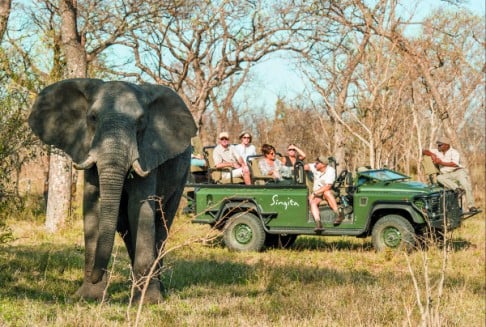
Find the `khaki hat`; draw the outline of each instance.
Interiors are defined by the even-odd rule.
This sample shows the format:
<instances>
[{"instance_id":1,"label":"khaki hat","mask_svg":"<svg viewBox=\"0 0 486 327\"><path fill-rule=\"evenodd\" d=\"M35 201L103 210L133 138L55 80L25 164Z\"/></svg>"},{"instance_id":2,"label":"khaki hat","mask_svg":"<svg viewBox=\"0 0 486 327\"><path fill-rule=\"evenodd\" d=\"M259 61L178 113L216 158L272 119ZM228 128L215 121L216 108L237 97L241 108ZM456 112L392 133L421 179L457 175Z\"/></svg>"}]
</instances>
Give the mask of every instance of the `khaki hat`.
<instances>
[{"instance_id":1,"label":"khaki hat","mask_svg":"<svg viewBox=\"0 0 486 327\"><path fill-rule=\"evenodd\" d=\"M449 138L445 137L439 137L436 142L438 144L446 144L450 145L451 143Z\"/></svg>"},{"instance_id":2,"label":"khaki hat","mask_svg":"<svg viewBox=\"0 0 486 327\"><path fill-rule=\"evenodd\" d=\"M229 136L228 132L221 132L218 137L218 139L224 138L228 138L229 140Z\"/></svg>"},{"instance_id":3,"label":"khaki hat","mask_svg":"<svg viewBox=\"0 0 486 327\"><path fill-rule=\"evenodd\" d=\"M327 165L328 163L328 159L327 157L323 155L319 155L317 159L315 160L320 162Z\"/></svg>"}]
</instances>

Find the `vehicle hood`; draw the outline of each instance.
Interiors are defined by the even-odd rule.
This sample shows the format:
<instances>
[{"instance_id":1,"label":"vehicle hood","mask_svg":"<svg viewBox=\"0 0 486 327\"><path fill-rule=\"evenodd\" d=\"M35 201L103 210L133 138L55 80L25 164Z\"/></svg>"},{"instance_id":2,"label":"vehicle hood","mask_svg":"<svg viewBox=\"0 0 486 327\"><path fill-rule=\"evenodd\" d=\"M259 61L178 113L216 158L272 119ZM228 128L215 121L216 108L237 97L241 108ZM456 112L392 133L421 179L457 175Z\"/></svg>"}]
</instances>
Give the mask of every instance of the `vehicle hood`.
<instances>
[{"instance_id":1,"label":"vehicle hood","mask_svg":"<svg viewBox=\"0 0 486 327\"><path fill-rule=\"evenodd\" d=\"M442 190L442 188L428 184L418 181L402 181L400 182L383 182L368 184L363 185L360 189L360 191L381 192L396 192L419 193L431 193L438 192Z\"/></svg>"}]
</instances>

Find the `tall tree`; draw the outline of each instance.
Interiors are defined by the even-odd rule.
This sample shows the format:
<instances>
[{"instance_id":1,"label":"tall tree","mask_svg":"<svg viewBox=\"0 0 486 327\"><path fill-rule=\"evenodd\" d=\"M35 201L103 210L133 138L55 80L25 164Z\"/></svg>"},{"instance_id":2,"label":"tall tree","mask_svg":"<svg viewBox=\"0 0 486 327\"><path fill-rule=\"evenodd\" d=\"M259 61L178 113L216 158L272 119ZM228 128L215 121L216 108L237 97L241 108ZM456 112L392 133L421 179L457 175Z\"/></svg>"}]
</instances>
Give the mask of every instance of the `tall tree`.
<instances>
[{"instance_id":1,"label":"tall tree","mask_svg":"<svg viewBox=\"0 0 486 327\"><path fill-rule=\"evenodd\" d=\"M63 225L66 217L71 215L73 194L76 185L77 175L72 168L72 161L61 150L52 148L50 153L49 168L48 196L46 218L45 226L48 231L53 232L57 230L59 225ZM81 37L78 32L77 23L77 0L61 0L59 3L59 9L61 20L61 42L60 47L65 56L65 70L63 73L64 78L84 78L87 74L87 62L85 50Z\"/></svg>"},{"instance_id":2,"label":"tall tree","mask_svg":"<svg viewBox=\"0 0 486 327\"><path fill-rule=\"evenodd\" d=\"M269 2L260 0L256 1L201 1L187 0L183 5L168 9L169 15L161 16L159 21L150 21L138 32L132 34L125 44L132 51L137 70L127 71L126 67L118 73L127 77L137 76L141 80L149 79L159 84L163 84L173 88L184 98L197 122L202 123L204 114L210 109L218 118L217 129L228 128L228 120L224 121L237 90L245 80L251 67L266 56L277 51L302 51L308 44L298 42L305 35L311 35L312 31L305 29L302 23L305 12L299 1L287 1Z\"/></svg>"}]
</instances>

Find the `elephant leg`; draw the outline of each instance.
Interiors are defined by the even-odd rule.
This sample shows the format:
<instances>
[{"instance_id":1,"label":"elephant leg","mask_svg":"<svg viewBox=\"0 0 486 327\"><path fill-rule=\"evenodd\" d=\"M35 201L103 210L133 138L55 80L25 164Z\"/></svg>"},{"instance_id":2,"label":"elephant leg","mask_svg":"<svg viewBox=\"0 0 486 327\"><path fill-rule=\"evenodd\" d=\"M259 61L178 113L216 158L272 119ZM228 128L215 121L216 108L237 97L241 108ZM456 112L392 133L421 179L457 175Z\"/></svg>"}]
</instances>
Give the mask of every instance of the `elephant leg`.
<instances>
[{"instance_id":1,"label":"elephant leg","mask_svg":"<svg viewBox=\"0 0 486 327\"><path fill-rule=\"evenodd\" d=\"M132 244L134 251L134 257L132 261L133 281L135 288L135 301L140 301L143 292L143 301L146 303L160 303L163 299L161 291L157 261L157 254L155 248L155 223L156 209L158 205L156 200L149 198L155 194L155 174L153 174L143 179L136 177L130 181L127 188L129 193L128 206L128 219L132 237Z\"/></svg>"},{"instance_id":2,"label":"elephant leg","mask_svg":"<svg viewBox=\"0 0 486 327\"><path fill-rule=\"evenodd\" d=\"M155 221L156 239L156 250L159 254L158 267L160 272L162 272L164 255L163 255L170 229L178 209L179 205L184 189L186 179L189 172L190 154L187 150L185 156L167 161L164 165L158 168L158 176L157 194L160 194L162 199L162 210L157 208ZM164 287L161 281L160 285L162 293L166 293Z\"/></svg>"},{"instance_id":3,"label":"elephant leg","mask_svg":"<svg viewBox=\"0 0 486 327\"><path fill-rule=\"evenodd\" d=\"M83 283L82 284L75 294L75 297L86 299L101 300L105 289L107 285L106 274L102 281L96 284L92 284L90 278L93 266L97 240L98 236L99 202L99 186L96 168L84 171L85 179L83 202L83 207L84 217L83 221L84 227L85 255L85 262Z\"/></svg>"},{"instance_id":4,"label":"elephant leg","mask_svg":"<svg viewBox=\"0 0 486 327\"><path fill-rule=\"evenodd\" d=\"M128 221L128 211L127 209L128 197L125 191L122 195L120 203L120 208L119 219L117 225L117 231L123 240L127 250L129 256L131 261L132 267L134 263L134 252L135 252L133 239L132 232L130 228L130 225Z\"/></svg>"},{"instance_id":5,"label":"elephant leg","mask_svg":"<svg viewBox=\"0 0 486 327\"><path fill-rule=\"evenodd\" d=\"M181 157L167 161L164 165L158 168L159 178L158 176L157 194L160 194L163 199L163 203L162 212L157 211L156 224L156 245L159 252L165 245L168 234L174 218L177 212L182 195L189 170L190 160L190 152L186 151L185 156L181 154Z\"/></svg>"}]
</instances>

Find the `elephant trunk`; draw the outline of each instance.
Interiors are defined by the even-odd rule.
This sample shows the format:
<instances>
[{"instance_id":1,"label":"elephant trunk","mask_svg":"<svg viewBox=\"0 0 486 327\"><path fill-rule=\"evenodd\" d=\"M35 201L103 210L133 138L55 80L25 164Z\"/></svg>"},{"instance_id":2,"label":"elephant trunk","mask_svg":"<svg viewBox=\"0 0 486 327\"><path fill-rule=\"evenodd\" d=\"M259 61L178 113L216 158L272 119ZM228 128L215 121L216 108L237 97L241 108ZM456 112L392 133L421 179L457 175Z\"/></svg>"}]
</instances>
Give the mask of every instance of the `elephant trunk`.
<instances>
[{"instance_id":1,"label":"elephant trunk","mask_svg":"<svg viewBox=\"0 0 486 327\"><path fill-rule=\"evenodd\" d=\"M97 283L101 281L109 262L112 252L118 219L121 195L126 174L125 171L117 170L108 170L100 174L100 204L98 237L95 256L94 265L91 276L91 283Z\"/></svg>"},{"instance_id":2,"label":"elephant trunk","mask_svg":"<svg viewBox=\"0 0 486 327\"><path fill-rule=\"evenodd\" d=\"M133 155L137 153L136 146L136 142L131 142L131 137L123 137L123 135L115 135L117 136L105 140L97 153L98 156L97 165L99 177L100 197L100 208L99 215L98 236L91 279L91 283L97 283L101 281L106 270L110 259L114 243L119 214L121 197L125 180L129 169L133 160Z\"/></svg>"}]
</instances>

